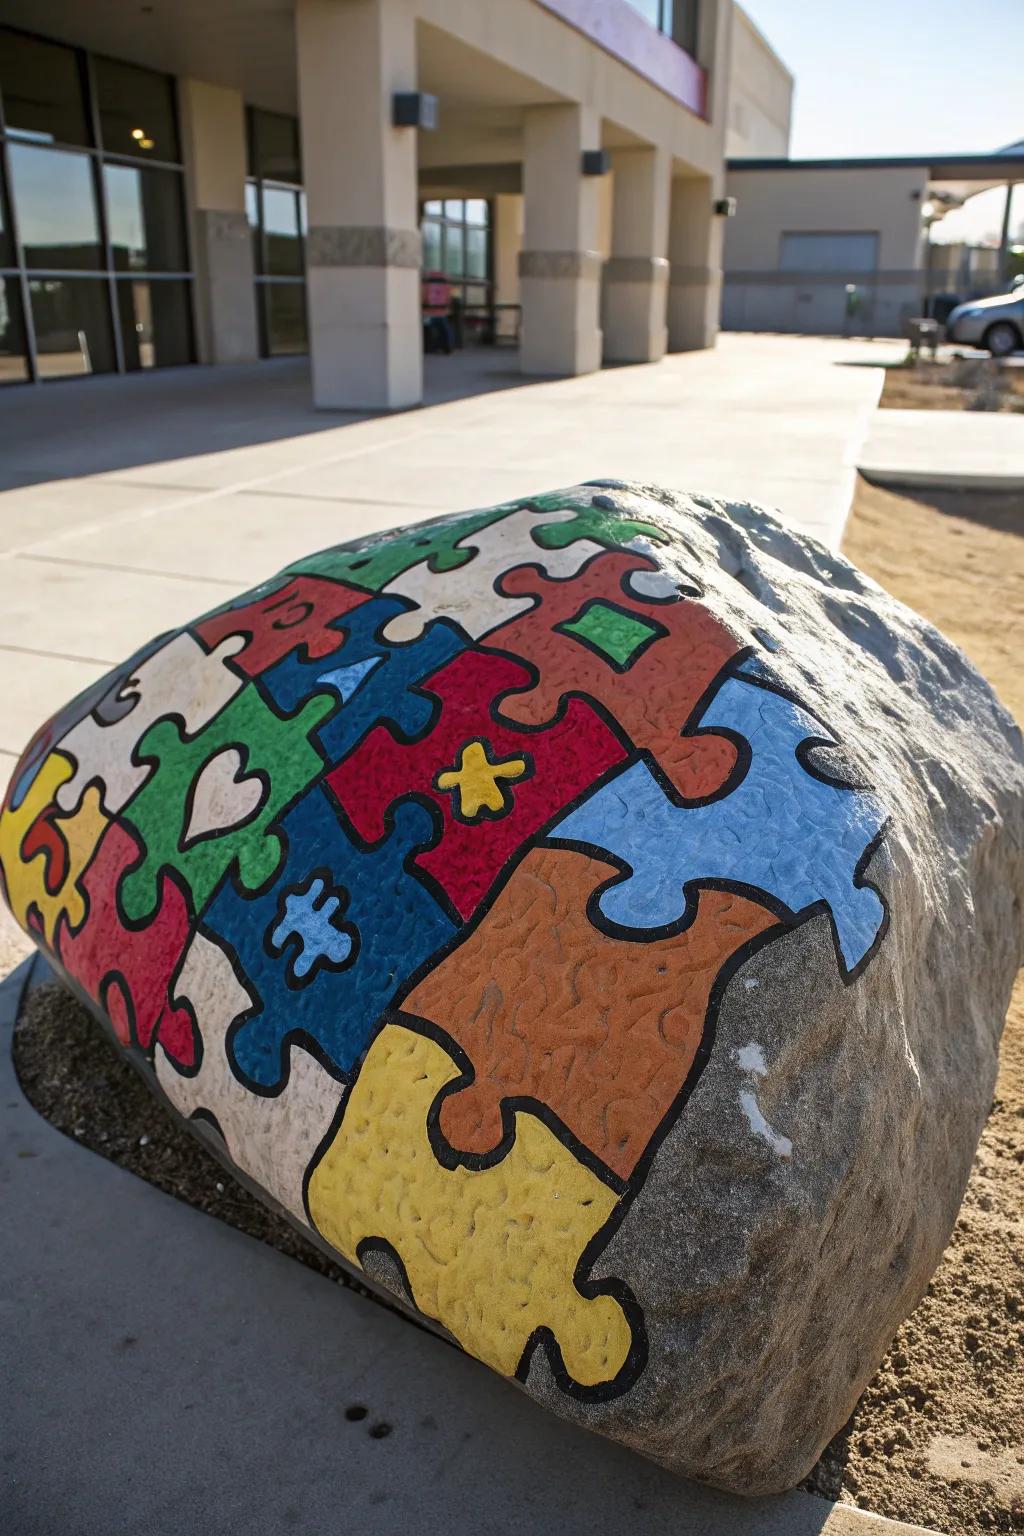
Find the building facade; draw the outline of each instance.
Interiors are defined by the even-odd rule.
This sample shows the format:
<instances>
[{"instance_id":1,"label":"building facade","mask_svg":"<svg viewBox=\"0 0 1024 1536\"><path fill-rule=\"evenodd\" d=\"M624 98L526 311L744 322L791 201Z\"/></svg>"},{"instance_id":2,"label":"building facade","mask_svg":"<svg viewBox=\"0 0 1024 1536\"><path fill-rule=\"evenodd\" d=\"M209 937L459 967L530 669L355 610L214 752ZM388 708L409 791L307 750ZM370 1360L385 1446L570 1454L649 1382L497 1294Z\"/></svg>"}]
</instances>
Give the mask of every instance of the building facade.
<instances>
[{"instance_id":1,"label":"building facade","mask_svg":"<svg viewBox=\"0 0 1024 1536\"><path fill-rule=\"evenodd\" d=\"M730 114L750 124L755 147L773 153L789 119L768 76L782 67L743 32L742 84L730 78L735 18L732 0L399 0L214 0L171 7L116 0L86 8L70 0L0 0L0 379L26 383L201 362L218 365L310 350L315 403L330 408L402 408L422 394L422 271L447 273L468 335L490 335L509 321L527 375L575 375L614 361L642 362L714 341L719 313L726 135Z\"/></svg>"}]
</instances>

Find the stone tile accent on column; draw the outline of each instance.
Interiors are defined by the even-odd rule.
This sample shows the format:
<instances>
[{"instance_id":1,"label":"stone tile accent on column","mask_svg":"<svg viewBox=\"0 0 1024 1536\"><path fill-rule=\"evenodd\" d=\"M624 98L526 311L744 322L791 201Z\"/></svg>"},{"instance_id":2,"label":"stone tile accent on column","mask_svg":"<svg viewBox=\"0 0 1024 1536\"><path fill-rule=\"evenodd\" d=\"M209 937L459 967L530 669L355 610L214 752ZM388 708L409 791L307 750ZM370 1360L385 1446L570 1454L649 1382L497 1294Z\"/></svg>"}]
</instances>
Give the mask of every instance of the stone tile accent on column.
<instances>
[{"instance_id":1,"label":"stone tile accent on column","mask_svg":"<svg viewBox=\"0 0 1024 1536\"><path fill-rule=\"evenodd\" d=\"M601 276L602 260L600 252L589 250L569 251L524 250L519 253L518 268L520 278L595 280Z\"/></svg>"},{"instance_id":2,"label":"stone tile accent on column","mask_svg":"<svg viewBox=\"0 0 1024 1536\"><path fill-rule=\"evenodd\" d=\"M664 283L669 280L669 261L662 257L628 256L611 256L604 265L604 282Z\"/></svg>"},{"instance_id":3,"label":"stone tile accent on column","mask_svg":"<svg viewBox=\"0 0 1024 1536\"><path fill-rule=\"evenodd\" d=\"M373 226L312 226L308 232L306 247L308 265L319 267L393 267L419 270L421 263L421 238L418 230Z\"/></svg>"}]
</instances>

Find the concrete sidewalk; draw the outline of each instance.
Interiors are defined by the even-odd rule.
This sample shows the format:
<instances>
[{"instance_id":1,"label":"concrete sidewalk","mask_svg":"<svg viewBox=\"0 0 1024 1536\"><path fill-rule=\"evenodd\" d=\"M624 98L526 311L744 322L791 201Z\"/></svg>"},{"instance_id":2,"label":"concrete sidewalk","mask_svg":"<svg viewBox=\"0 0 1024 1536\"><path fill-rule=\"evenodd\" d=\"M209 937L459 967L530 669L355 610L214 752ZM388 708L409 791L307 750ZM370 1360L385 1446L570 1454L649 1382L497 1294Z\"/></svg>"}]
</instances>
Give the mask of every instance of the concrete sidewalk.
<instances>
[{"instance_id":1,"label":"concrete sidewalk","mask_svg":"<svg viewBox=\"0 0 1024 1536\"><path fill-rule=\"evenodd\" d=\"M967 487L978 490L1012 490L1024 488L1024 413L886 409L876 411L857 466L866 479L882 486L937 489Z\"/></svg>"},{"instance_id":2,"label":"concrete sidewalk","mask_svg":"<svg viewBox=\"0 0 1024 1536\"><path fill-rule=\"evenodd\" d=\"M21 1094L10 1060L10 1034L27 966L0 987L0 1178L4 1190L0 1316L0 1401L6 1407L0 1477L0 1530L21 1536L109 1536L114 1531L176 1536L183 1530L229 1536L358 1532L363 1536L393 1536L435 1528L453 1536L554 1532L566 1536L904 1536L916 1529L799 1493L748 1502L685 1483L610 1443L563 1424L479 1365L409 1322L161 1192L65 1138L37 1116ZM366 1408L365 1418L349 1419L349 1408Z\"/></svg>"},{"instance_id":3,"label":"concrete sidewalk","mask_svg":"<svg viewBox=\"0 0 1024 1536\"><path fill-rule=\"evenodd\" d=\"M617 368L583 378L531 383L515 372L515 355L497 349L428 360L428 406L410 413L372 418L313 412L302 360L216 370L192 369L7 391L0 405L5 442L0 497L0 654L5 674L5 708L0 725L0 788L25 742L44 717L159 630L176 626L310 550L441 511L460 510L600 476L635 478L778 506L790 520L831 545L837 545L852 497L855 459L881 388L882 371L862 364L889 357L891 345L815 338L724 335L714 351L674 355L656 366Z\"/></svg>"}]
</instances>

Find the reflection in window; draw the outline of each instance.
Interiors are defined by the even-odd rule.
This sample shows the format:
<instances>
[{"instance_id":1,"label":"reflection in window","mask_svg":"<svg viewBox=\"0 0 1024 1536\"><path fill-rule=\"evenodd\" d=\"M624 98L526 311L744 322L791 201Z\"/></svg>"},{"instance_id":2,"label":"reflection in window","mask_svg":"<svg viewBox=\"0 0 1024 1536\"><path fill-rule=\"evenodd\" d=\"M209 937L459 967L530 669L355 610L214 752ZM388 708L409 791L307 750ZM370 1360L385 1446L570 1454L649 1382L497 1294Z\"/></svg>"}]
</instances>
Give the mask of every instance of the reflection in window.
<instances>
[{"instance_id":1,"label":"reflection in window","mask_svg":"<svg viewBox=\"0 0 1024 1536\"><path fill-rule=\"evenodd\" d=\"M108 153L117 153L175 162L180 159L172 80L170 76L104 57L96 57L92 63L100 121L100 131L104 150Z\"/></svg>"},{"instance_id":2,"label":"reflection in window","mask_svg":"<svg viewBox=\"0 0 1024 1536\"><path fill-rule=\"evenodd\" d=\"M123 279L117 283L118 306L123 344L125 368L130 371L155 367L182 365L191 361L192 345L188 284L183 281Z\"/></svg>"},{"instance_id":3,"label":"reflection in window","mask_svg":"<svg viewBox=\"0 0 1024 1536\"><path fill-rule=\"evenodd\" d=\"M8 133L46 143L61 143L84 146L90 144L81 58L75 49L3 28L0 32L0 92L3 98L5 125Z\"/></svg>"},{"instance_id":4,"label":"reflection in window","mask_svg":"<svg viewBox=\"0 0 1024 1536\"><path fill-rule=\"evenodd\" d=\"M698 0L626 0L632 9L640 13L649 24L671 38L692 55L696 50Z\"/></svg>"},{"instance_id":5,"label":"reflection in window","mask_svg":"<svg viewBox=\"0 0 1024 1536\"><path fill-rule=\"evenodd\" d=\"M0 278L0 384L25 381L28 377L27 351L18 278Z\"/></svg>"},{"instance_id":6,"label":"reflection in window","mask_svg":"<svg viewBox=\"0 0 1024 1536\"><path fill-rule=\"evenodd\" d=\"M97 269L102 265L91 156L14 143L9 146L13 198L26 267L38 269L77 270Z\"/></svg>"},{"instance_id":7,"label":"reflection in window","mask_svg":"<svg viewBox=\"0 0 1024 1536\"><path fill-rule=\"evenodd\" d=\"M43 378L67 377L114 371L116 364L110 320L107 284L103 279L46 277L32 280L29 286L36 340L38 373Z\"/></svg>"},{"instance_id":8,"label":"reflection in window","mask_svg":"<svg viewBox=\"0 0 1024 1536\"><path fill-rule=\"evenodd\" d=\"M424 219L422 226L422 261L424 272L434 272L440 270L442 263L442 232L441 225L434 220Z\"/></svg>"},{"instance_id":9,"label":"reflection in window","mask_svg":"<svg viewBox=\"0 0 1024 1536\"><path fill-rule=\"evenodd\" d=\"M274 356L304 353L308 351L308 335L305 302L305 285L299 283L262 283L264 342L265 355Z\"/></svg>"},{"instance_id":10,"label":"reflection in window","mask_svg":"<svg viewBox=\"0 0 1024 1536\"><path fill-rule=\"evenodd\" d=\"M262 192L264 239L264 256L262 270L269 276L301 276L303 272L303 255L300 228L299 194L295 190L264 185Z\"/></svg>"},{"instance_id":11,"label":"reflection in window","mask_svg":"<svg viewBox=\"0 0 1024 1536\"><path fill-rule=\"evenodd\" d=\"M442 272L452 283L453 298L465 307L479 311L487 308L490 302L490 206L486 198L427 200L422 205L421 230L423 271ZM483 317L478 314L474 323L478 322L486 329Z\"/></svg>"},{"instance_id":12,"label":"reflection in window","mask_svg":"<svg viewBox=\"0 0 1024 1536\"><path fill-rule=\"evenodd\" d=\"M296 118L255 108L249 108L249 147L250 173L259 178L302 185L302 177L298 122Z\"/></svg>"},{"instance_id":13,"label":"reflection in window","mask_svg":"<svg viewBox=\"0 0 1024 1536\"><path fill-rule=\"evenodd\" d=\"M175 171L108 164L104 166L108 224L115 270L183 271L187 269L180 177Z\"/></svg>"}]
</instances>

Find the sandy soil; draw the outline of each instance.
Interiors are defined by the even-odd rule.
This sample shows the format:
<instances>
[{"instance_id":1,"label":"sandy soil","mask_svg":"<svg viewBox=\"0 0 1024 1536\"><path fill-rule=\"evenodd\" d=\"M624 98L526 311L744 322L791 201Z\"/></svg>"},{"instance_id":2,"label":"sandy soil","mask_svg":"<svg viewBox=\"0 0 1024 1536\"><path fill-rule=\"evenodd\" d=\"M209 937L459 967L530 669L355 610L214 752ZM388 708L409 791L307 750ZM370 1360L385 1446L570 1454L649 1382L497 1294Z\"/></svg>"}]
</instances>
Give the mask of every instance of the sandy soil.
<instances>
[{"instance_id":1,"label":"sandy soil","mask_svg":"<svg viewBox=\"0 0 1024 1536\"><path fill-rule=\"evenodd\" d=\"M922 1302L903 1326L846 1428L832 1442L805 1486L817 1493L957 1536L984 1529L1024 1532L1024 972L1009 1015L996 1095L952 1242ZM928 503L861 484L844 547L852 559L957 640L998 689L1008 707L1024 721L1024 497L931 495ZM15 1036L15 1065L29 1100L61 1130L166 1189L345 1284L350 1278L234 1181L198 1142L169 1117L154 1116L149 1092L75 1000L58 987L35 993Z\"/></svg>"},{"instance_id":2,"label":"sandy soil","mask_svg":"<svg viewBox=\"0 0 1024 1536\"><path fill-rule=\"evenodd\" d=\"M902 1328L846 1428L830 1445L807 1486L876 1512L951 1533L991 1530L1024 1531L1024 972L1020 973L1009 1012L995 1097L952 1240L924 1298ZM929 493L926 502L861 484L843 548L850 558L957 641L994 685L1008 708L1024 722L1024 497Z\"/></svg>"},{"instance_id":3,"label":"sandy soil","mask_svg":"<svg viewBox=\"0 0 1024 1536\"><path fill-rule=\"evenodd\" d=\"M909 409L995 409L1007 411L1024 411L1024 368L996 364L991 361L966 359L937 362L921 362L912 367L897 365L887 367L880 404L882 408ZM985 398L984 406L979 405L979 395Z\"/></svg>"}]
</instances>

